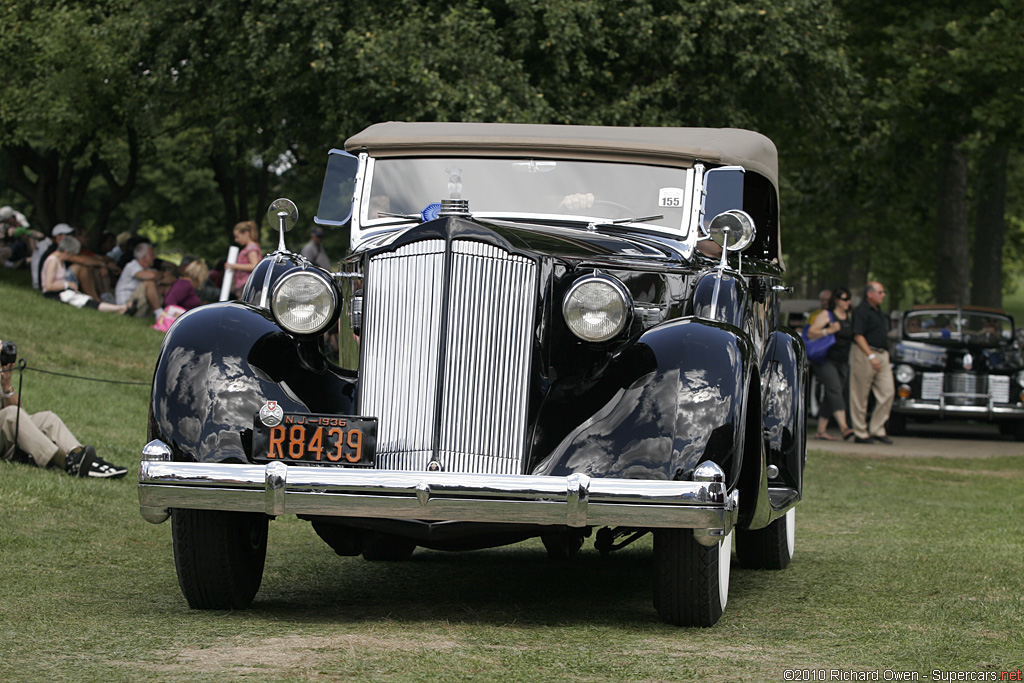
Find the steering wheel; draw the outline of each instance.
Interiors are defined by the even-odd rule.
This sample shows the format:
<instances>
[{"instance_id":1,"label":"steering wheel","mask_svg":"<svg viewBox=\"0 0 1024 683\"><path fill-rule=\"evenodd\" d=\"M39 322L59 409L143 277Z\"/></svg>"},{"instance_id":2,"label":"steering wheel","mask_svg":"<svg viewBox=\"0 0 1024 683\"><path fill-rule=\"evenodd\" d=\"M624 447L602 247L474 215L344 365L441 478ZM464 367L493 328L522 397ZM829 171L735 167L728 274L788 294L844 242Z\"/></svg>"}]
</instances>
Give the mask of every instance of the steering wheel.
<instances>
[{"instance_id":1,"label":"steering wheel","mask_svg":"<svg viewBox=\"0 0 1024 683\"><path fill-rule=\"evenodd\" d=\"M634 217L639 215L634 209L619 203L613 201L601 199L595 199L592 206L594 208L602 207L609 209L614 209L622 213L621 219L622 218Z\"/></svg>"}]
</instances>

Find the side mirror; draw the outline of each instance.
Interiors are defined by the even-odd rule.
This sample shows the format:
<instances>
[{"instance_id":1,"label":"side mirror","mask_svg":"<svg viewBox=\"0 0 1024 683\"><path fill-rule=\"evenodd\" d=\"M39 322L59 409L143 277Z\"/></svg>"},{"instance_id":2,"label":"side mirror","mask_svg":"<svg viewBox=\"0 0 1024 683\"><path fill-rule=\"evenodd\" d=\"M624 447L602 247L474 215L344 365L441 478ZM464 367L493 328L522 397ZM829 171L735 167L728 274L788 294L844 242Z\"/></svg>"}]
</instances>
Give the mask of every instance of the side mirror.
<instances>
[{"instance_id":1,"label":"side mirror","mask_svg":"<svg viewBox=\"0 0 1024 683\"><path fill-rule=\"evenodd\" d=\"M267 213L267 221L270 228L276 230L287 232L293 228L298 219L298 211L297 207L291 200L284 198L280 198L271 203Z\"/></svg>"},{"instance_id":2,"label":"side mirror","mask_svg":"<svg viewBox=\"0 0 1024 683\"><path fill-rule=\"evenodd\" d=\"M713 219L726 211L743 209L744 169L739 166L726 166L708 170L704 175L703 183L704 188L702 227L706 235L710 233L710 225Z\"/></svg>"},{"instance_id":3,"label":"side mirror","mask_svg":"<svg viewBox=\"0 0 1024 683\"><path fill-rule=\"evenodd\" d=\"M284 240L285 233L291 230L297 222L299 214L297 207L292 201L286 198L279 198L272 202L267 213L267 222L271 229L279 231L279 243L278 252L286 252Z\"/></svg>"},{"instance_id":4,"label":"side mirror","mask_svg":"<svg viewBox=\"0 0 1024 683\"><path fill-rule=\"evenodd\" d=\"M341 150L332 149L329 154L319 205L313 221L319 225L332 226L340 226L348 223L352 216L356 181L359 165L358 158Z\"/></svg>"}]
</instances>

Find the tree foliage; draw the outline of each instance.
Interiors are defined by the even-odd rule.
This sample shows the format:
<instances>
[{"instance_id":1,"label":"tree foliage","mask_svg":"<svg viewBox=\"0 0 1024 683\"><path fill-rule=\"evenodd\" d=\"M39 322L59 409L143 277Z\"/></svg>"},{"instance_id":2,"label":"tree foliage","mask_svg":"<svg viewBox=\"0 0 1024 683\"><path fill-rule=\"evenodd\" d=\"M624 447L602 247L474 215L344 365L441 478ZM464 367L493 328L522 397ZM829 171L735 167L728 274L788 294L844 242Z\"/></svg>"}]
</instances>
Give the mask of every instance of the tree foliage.
<instances>
[{"instance_id":1,"label":"tree foliage","mask_svg":"<svg viewBox=\"0 0 1024 683\"><path fill-rule=\"evenodd\" d=\"M838 172L848 193L845 202L823 207L822 214L846 224L853 284L870 273L889 282L891 291L903 292L905 302L938 298L966 303L970 289L971 229L975 229L974 251L1002 254L1000 215L973 226L970 219L986 213L977 201L983 196L987 205L1001 201L991 195L991 175L982 171L995 155L993 144L1020 151L1022 121L1020 65L1024 59L1024 47L1012 36L1021 34L1023 7L1008 1L886 3L872 0L843 1L842 9L850 28L849 51L864 84L857 111L845 118L850 124L846 147L854 152ZM977 291L988 291L982 303L995 304L991 285L980 284ZM987 268L975 268L975 279L997 267L989 259Z\"/></svg>"},{"instance_id":2,"label":"tree foliage","mask_svg":"<svg viewBox=\"0 0 1024 683\"><path fill-rule=\"evenodd\" d=\"M0 170L4 183L32 204L32 214L46 228L57 222L104 224L116 206L132 192L155 113L147 110L147 75L138 68L146 37L146 28L131 2L115 0L79 4L10 0L0 10L0 104Z\"/></svg>"},{"instance_id":3,"label":"tree foliage","mask_svg":"<svg viewBox=\"0 0 1024 683\"><path fill-rule=\"evenodd\" d=\"M1024 94L1020 84L1022 5L1010 0L983 0L895 3L872 0L448 0L254 0L242 3L222 0L183 6L146 0L102 0L92 3L10 0L0 10L0 197L26 204L40 228L61 220L115 232L147 221L172 226L184 249L218 254L228 245L234 221L260 217L269 200L284 193L313 209L325 153L365 126L380 120L475 120L617 125L748 127L766 133L779 147L784 200L784 247L791 278L811 291L828 284L857 285L872 274L909 299L931 297L938 284L960 282L966 275L936 277L939 237L955 236L952 258L975 251L975 291L990 300L1006 242L1017 254L1020 200L1011 181L1002 200L1011 219L1003 229L999 194L992 174L1017 173ZM967 175L961 198L939 187L939 170L960 157ZM939 210L939 198L960 200L959 213ZM940 232L940 217L962 216Z\"/></svg>"}]
</instances>

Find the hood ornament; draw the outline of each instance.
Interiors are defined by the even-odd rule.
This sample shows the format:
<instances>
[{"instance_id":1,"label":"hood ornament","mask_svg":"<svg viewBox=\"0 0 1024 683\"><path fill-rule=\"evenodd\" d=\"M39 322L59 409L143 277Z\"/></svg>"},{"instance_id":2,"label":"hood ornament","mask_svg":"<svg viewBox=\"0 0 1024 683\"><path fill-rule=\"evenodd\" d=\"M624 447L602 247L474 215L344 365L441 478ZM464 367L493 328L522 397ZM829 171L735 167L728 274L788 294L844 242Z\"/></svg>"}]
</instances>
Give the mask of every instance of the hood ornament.
<instances>
[{"instance_id":1,"label":"hood ornament","mask_svg":"<svg viewBox=\"0 0 1024 683\"><path fill-rule=\"evenodd\" d=\"M972 370L974 360L972 354L968 352L963 357L962 361L962 365L965 370Z\"/></svg>"},{"instance_id":2,"label":"hood ornament","mask_svg":"<svg viewBox=\"0 0 1024 683\"><path fill-rule=\"evenodd\" d=\"M449 173L449 179L447 187L449 194L449 199L441 199L438 217L449 216L470 216L469 205L468 200L461 198L462 189L461 168L457 167L453 167L445 170Z\"/></svg>"}]
</instances>

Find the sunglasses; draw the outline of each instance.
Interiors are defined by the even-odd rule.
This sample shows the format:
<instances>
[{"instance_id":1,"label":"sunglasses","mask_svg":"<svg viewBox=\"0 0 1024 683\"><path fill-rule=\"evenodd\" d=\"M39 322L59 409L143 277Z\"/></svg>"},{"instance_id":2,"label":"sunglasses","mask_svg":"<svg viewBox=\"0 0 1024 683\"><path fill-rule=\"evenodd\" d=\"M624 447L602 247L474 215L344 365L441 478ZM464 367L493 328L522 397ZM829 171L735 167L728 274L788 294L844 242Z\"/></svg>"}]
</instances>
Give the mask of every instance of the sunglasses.
<instances>
[{"instance_id":1,"label":"sunglasses","mask_svg":"<svg viewBox=\"0 0 1024 683\"><path fill-rule=\"evenodd\" d=\"M849 301L850 299L850 297L846 296L841 296L836 298L839 300L842 301Z\"/></svg>"}]
</instances>

